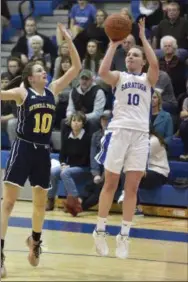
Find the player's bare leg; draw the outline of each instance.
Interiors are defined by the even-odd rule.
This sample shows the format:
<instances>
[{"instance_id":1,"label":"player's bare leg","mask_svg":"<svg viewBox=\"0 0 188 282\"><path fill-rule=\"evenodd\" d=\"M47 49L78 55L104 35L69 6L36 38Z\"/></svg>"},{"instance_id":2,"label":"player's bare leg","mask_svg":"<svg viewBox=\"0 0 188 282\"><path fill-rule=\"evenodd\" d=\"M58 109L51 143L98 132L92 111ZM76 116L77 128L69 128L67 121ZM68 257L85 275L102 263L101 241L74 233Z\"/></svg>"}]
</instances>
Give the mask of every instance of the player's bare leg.
<instances>
[{"instance_id":1,"label":"player's bare leg","mask_svg":"<svg viewBox=\"0 0 188 282\"><path fill-rule=\"evenodd\" d=\"M115 192L116 192L118 186L119 180L120 175L118 174L113 173L109 171L105 170L105 182L100 195L99 202L98 220L96 230L94 230L93 235L97 252L102 256L107 256L109 251L108 246L106 240L106 235L105 228L106 230L107 217L108 215L113 202Z\"/></svg>"},{"instance_id":2,"label":"player's bare leg","mask_svg":"<svg viewBox=\"0 0 188 282\"><path fill-rule=\"evenodd\" d=\"M124 187L125 195L122 208L123 210L123 219L120 234L117 235L116 240L117 245L116 250L116 256L123 259L128 257L128 239L131 226L136 206L137 200L137 193L139 185L144 173L139 171L130 171L126 172L126 178Z\"/></svg>"},{"instance_id":3,"label":"player's bare leg","mask_svg":"<svg viewBox=\"0 0 188 282\"><path fill-rule=\"evenodd\" d=\"M39 262L41 251L41 243L42 243L41 239L41 235L45 216L45 210L47 199L47 191L46 190L39 187L35 188L34 187L32 191L33 203L32 226L32 236L28 237L27 241L26 242L30 250L28 257L29 261L32 266L36 266L40 263Z\"/></svg>"},{"instance_id":4,"label":"player's bare leg","mask_svg":"<svg viewBox=\"0 0 188 282\"><path fill-rule=\"evenodd\" d=\"M5 261L4 250L4 244L5 238L7 231L8 225L8 221L12 211L15 203L19 195L20 189L21 188L17 186L9 183L4 183L3 198L1 206L1 278L6 277L6 270L4 262Z\"/></svg>"}]
</instances>

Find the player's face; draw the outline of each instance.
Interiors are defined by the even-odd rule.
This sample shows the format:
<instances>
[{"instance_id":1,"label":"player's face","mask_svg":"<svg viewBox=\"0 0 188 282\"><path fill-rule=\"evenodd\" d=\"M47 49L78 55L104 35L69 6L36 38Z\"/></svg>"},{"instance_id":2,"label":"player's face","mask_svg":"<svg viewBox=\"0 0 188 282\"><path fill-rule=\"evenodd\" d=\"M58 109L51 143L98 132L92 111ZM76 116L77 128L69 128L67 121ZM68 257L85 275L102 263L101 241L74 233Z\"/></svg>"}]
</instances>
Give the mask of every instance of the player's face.
<instances>
[{"instance_id":1,"label":"player's face","mask_svg":"<svg viewBox=\"0 0 188 282\"><path fill-rule=\"evenodd\" d=\"M77 132L81 130L83 128L83 124L82 120L75 117L73 117L71 121L71 127L73 131L77 131Z\"/></svg>"},{"instance_id":2,"label":"player's face","mask_svg":"<svg viewBox=\"0 0 188 282\"><path fill-rule=\"evenodd\" d=\"M70 70L71 64L69 60L66 61L62 62L61 66L63 71L65 72L68 71L69 68Z\"/></svg>"},{"instance_id":3,"label":"player's face","mask_svg":"<svg viewBox=\"0 0 188 282\"><path fill-rule=\"evenodd\" d=\"M31 84L41 87L45 87L45 85L46 85L48 81L47 80L47 74L43 66L42 66L38 64L36 64L35 66L34 64L32 71L32 75L29 79Z\"/></svg>"},{"instance_id":4,"label":"player's face","mask_svg":"<svg viewBox=\"0 0 188 282\"><path fill-rule=\"evenodd\" d=\"M87 46L87 50L90 56L91 55L95 55L97 51L97 44L94 42L89 42Z\"/></svg>"},{"instance_id":5,"label":"player's face","mask_svg":"<svg viewBox=\"0 0 188 282\"><path fill-rule=\"evenodd\" d=\"M175 53L174 52L174 50L173 45L171 41L167 41L164 43L163 50L166 55L171 54Z\"/></svg>"},{"instance_id":6,"label":"player's face","mask_svg":"<svg viewBox=\"0 0 188 282\"><path fill-rule=\"evenodd\" d=\"M145 63L143 57L142 51L136 48L131 48L128 53L126 57L125 63L126 61L126 66L129 72L141 72L142 69Z\"/></svg>"},{"instance_id":7,"label":"player's face","mask_svg":"<svg viewBox=\"0 0 188 282\"><path fill-rule=\"evenodd\" d=\"M159 106L159 99L156 93L155 92L152 96L152 107L156 107Z\"/></svg>"}]
</instances>

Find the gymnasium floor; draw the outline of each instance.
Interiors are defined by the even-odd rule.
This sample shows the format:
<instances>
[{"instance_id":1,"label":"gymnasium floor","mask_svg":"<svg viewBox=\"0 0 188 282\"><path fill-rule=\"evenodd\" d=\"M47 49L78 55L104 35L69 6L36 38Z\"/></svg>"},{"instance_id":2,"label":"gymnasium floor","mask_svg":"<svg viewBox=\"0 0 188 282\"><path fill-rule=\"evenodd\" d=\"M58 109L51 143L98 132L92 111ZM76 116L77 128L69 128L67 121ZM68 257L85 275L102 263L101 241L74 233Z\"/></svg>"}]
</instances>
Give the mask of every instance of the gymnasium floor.
<instances>
[{"instance_id":1,"label":"gymnasium floor","mask_svg":"<svg viewBox=\"0 0 188 282\"><path fill-rule=\"evenodd\" d=\"M80 217L74 218L60 210L47 213L43 235L43 252L40 265L36 268L32 268L28 263L27 258L27 248L25 244L25 240L30 233L31 222L30 218L32 210L31 202L17 202L10 223L5 246L6 264L8 272L8 277L2 281L110 281L188 281L188 239L187 228L187 220L151 217L135 216L134 221L134 225L131 233L130 248L130 257L126 260L120 260L114 257L115 243L115 236L108 236L108 240L111 251L109 257L105 258L101 258L96 255L91 234L93 230L96 219L96 212L83 213ZM118 224L121 222L121 215L110 215L109 220L110 226L108 230L111 235L116 235L119 230Z\"/></svg>"}]
</instances>

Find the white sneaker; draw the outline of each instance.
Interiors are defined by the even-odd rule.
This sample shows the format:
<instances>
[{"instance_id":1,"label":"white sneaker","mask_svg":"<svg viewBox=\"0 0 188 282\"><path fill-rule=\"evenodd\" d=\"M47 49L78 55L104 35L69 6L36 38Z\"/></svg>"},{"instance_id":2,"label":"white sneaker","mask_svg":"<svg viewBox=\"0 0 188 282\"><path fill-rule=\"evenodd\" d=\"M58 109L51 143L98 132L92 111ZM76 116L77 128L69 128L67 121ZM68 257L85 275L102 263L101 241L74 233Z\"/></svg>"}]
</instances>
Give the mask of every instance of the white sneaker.
<instances>
[{"instance_id":1,"label":"white sneaker","mask_svg":"<svg viewBox=\"0 0 188 282\"><path fill-rule=\"evenodd\" d=\"M118 204L121 204L124 200L125 195L124 190L123 190L119 198L118 199Z\"/></svg>"},{"instance_id":2,"label":"white sneaker","mask_svg":"<svg viewBox=\"0 0 188 282\"><path fill-rule=\"evenodd\" d=\"M107 256L109 252L109 250L106 240L106 232L102 231L100 231L94 230L93 232L93 236L96 248L97 253L102 256Z\"/></svg>"},{"instance_id":3,"label":"white sneaker","mask_svg":"<svg viewBox=\"0 0 188 282\"><path fill-rule=\"evenodd\" d=\"M128 238L127 236L123 236L120 234L119 233L116 237L116 257L119 258L124 259L128 257L128 253L129 243Z\"/></svg>"}]
</instances>

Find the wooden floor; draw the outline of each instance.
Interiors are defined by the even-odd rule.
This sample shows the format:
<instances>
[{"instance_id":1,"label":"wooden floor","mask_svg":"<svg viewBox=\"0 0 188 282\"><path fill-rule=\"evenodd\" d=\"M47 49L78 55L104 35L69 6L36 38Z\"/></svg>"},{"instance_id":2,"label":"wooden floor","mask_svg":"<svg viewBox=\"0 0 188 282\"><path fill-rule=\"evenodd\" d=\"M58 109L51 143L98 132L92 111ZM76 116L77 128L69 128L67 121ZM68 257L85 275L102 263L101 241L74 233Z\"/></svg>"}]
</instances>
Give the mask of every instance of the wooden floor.
<instances>
[{"instance_id":1,"label":"wooden floor","mask_svg":"<svg viewBox=\"0 0 188 282\"><path fill-rule=\"evenodd\" d=\"M96 221L96 212L84 213L78 217L74 218L60 210L48 213L46 217L45 229L43 233L43 251L40 264L38 268L32 268L27 261L27 248L25 244L25 240L30 233L30 222L29 218L32 210L31 203L25 202L18 202L14 210L10 223L5 245L6 265L8 272L8 277L2 281L110 281L188 281L188 247L185 238L187 230L187 221L179 219L160 218L152 217L135 216L132 236L130 240L130 257L126 260L120 260L114 257L115 245L115 236L110 236L107 238L110 246L110 256L106 258L102 258L96 255L91 234L93 227ZM121 215L111 215L108 222L111 226L112 233L118 230L118 226L121 221Z\"/></svg>"}]
</instances>

